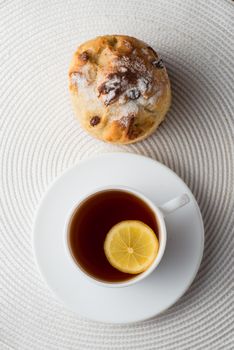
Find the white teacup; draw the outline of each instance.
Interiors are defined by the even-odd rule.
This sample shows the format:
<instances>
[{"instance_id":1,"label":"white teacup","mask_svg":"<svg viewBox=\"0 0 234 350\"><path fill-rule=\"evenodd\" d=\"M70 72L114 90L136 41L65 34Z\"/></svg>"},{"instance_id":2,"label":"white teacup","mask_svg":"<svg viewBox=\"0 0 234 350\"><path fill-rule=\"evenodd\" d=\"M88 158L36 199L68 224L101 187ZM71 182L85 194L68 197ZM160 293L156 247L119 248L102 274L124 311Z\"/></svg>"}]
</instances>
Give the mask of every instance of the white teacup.
<instances>
[{"instance_id":1,"label":"white teacup","mask_svg":"<svg viewBox=\"0 0 234 350\"><path fill-rule=\"evenodd\" d=\"M187 194L183 194L169 201L162 205L157 206L149 199L144 195L137 191L128 187L122 186L109 186L96 189L96 190L89 193L78 202L72 210L68 218L67 222L65 226L65 248L69 257L72 262L76 267L85 277L94 282L102 286L107 287L126 287L134 284L142 280L152 273L159 264L163 256L166 246L167 236L167 232L164 217L173 212L183 206L189 203L190 199ZM70 225L74 214L81 205L90 197L100 192L107 191L114 191L114 190L126 192L133 195L138 198L146 204L151 210L155 215L158 226L158 230L159 248L157 255L154 261L147 270L133 277L128 280L115 282L110 282L97 279L90 275L78 262L73 256L71 250L69 242L69 235Z\"/></svg>"}]
</instances>

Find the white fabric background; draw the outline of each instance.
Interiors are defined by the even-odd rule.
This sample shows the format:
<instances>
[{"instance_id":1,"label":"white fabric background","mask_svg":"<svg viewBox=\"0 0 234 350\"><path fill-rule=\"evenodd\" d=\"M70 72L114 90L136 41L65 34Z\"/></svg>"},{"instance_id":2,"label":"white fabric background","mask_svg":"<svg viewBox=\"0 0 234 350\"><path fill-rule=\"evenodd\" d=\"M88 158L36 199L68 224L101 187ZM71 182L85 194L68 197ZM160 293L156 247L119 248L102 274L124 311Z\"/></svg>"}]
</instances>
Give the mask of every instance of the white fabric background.
<instances>
[{"instance_id":1,"label":"white fabric background","mask_svg":"<svg viewBox=\"0 0 234 350\"><path fill-rule=\"evenodd\" d=\"M227 350L233 348L233 268L233 252L234 218L233 214L234 154L233 142L234 30L234 2L226 0L195 0L89 1L0 1L0 180L0 227L1 231L0 242L0 301L0 350L125 349L187 349ZM32 224L35 211L43 194L51 182L65 170L84 158L105 151L122 151L143 154L158 160L170 167L183 178L193 192L200 206L204 219L206 238L204 258L199 272L191 288L174 307L152 320L132 325L105 325L81 319L67 310L51 293L35 267L31 245ZM143 142L130 146L114 147L92 139L81 130L72 113L67 87L67 69L73 52L81 41L105 33L124 33L138 37L148 42L161 53L167 65L173 88L173 104L166 120L154 136Z\"/></svg>"}]
</instances>

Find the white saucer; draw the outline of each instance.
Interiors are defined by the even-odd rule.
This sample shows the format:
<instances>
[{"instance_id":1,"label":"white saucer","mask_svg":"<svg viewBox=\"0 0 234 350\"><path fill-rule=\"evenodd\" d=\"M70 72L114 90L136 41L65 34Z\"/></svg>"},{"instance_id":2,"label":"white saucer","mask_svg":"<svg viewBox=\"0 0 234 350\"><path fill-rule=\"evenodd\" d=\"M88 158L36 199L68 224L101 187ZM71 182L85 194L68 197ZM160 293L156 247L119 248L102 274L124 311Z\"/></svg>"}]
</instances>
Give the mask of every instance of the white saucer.
<instances>
[{"instance_id":1,"label":"white saucer","mask_svg":"<svg viewBox=\"0 0 234 350\"><path fill-rule=\"evenodd\" d=\"M182 180L173 172L163 165L149 158L129 153L109 153L83 161L60 177L50 188L43 199L37 212L33 235L33 246L39 269L50 287L59 298L74 312L83 317L99 321L117 323L136 322L150 318L164 311L178 300L190 286L198 270L202 258L204 242L204 232L202 219L199 208L191 192ZM122 185L134 188L147 196L158 205L163 203L183 193L188 193L191 199L190 203L166 218L166 224L168 232L168 239L165 253L159 266L150 276L138 284L123 288L105 288L95 284L84 277L66 255L64 247L64 225L68 214L80 197L96 188L109 185Z\"/></svg>"}]
</instances>

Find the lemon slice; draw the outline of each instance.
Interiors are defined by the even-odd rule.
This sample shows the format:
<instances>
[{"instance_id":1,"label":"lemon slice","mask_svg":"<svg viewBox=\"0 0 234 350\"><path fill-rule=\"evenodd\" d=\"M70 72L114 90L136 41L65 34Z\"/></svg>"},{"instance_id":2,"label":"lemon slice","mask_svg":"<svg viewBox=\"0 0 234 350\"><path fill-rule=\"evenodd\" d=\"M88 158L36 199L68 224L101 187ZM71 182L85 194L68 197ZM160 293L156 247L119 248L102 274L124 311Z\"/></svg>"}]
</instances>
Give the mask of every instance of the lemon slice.
<instances>
[{"instance_id":1,"label":"lemon slice","mask_svg":"<svg viewBox=\"0 0 234 350\"><path fill-rule=\"evenodd\" d=\"M143 272L149 267L156 258L159 246L157 237L153 230L147 225L140 221L132 220L127 220L119 223L112 227L105 238L104 247L105 254L110 264L117 269L125 273L136 274Z\"/></svg>"}]
</instances>

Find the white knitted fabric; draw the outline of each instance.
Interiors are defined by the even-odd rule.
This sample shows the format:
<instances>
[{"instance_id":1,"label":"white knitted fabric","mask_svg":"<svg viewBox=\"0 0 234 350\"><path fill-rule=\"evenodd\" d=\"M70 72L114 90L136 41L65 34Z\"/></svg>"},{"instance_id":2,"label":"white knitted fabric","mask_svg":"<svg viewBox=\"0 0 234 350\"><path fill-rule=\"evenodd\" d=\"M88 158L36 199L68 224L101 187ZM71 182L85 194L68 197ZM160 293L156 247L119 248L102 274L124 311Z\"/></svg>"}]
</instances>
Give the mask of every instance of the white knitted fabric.
<instances>
[{"instance_id":1,"label":"white knitted fabric","mask_svg":"<svg viewBox=\"0 0 234 350\"><path fill-rule=\"evenodd\" d=\"M233 287L234 185L234 135L233 130L234 90L234 2L226 0L172 0L50 1L1 1L0 6L0 195L0 350L71 350L108 349L213 350L233 350ZM33 217L42 196L54 179L80 160L94 154L112 151L133 152L149 156L167 165L183 178L194 194L200 206L204 220L206 240L203 262L196 278L188 292L169 310L154 319L142 323L127 325L107 325L81 319L66 309L53 295L38 272L32 255L31 240ZM166 120L155 134L145 141L129 146L111 146L92 138L82 131L72 113L67 86L67 71L72 54L81 41L106 33L120 33L132 35L144 40L160 52L167 66L172 84L173 104Z\"/></svg>"}]
</instances>

